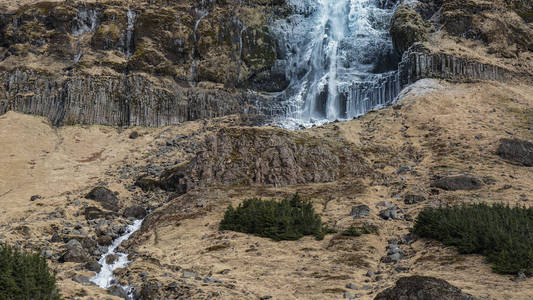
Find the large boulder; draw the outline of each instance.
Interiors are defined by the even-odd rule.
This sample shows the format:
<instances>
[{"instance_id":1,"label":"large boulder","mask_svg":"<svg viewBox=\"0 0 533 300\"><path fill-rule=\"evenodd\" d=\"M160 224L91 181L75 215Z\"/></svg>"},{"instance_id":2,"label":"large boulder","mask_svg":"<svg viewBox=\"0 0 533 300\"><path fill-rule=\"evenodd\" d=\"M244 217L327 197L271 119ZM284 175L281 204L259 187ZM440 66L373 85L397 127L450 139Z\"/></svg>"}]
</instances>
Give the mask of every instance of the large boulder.
<instances>
[{"instance_id":1,"label":"large boulder","mask_svg":"<svg viewBox=\"0 0 533 300\"><path fill-rule=\"evenodd\" d=\"M470 295L461 292L461 289L454 286L443 280L432 277L418 276L411 276L409 277L404 277L399 279L394 287L387 289L376 296L373 300L453 300L473 300L474 298Z\"/></svg>"},{"instance_id":2,"label":"large boulder","mask_svg":"<svg viewBox=\"0 0 533 300\"><path fill-rule=\"evenodd\" d=\"M515 139L501 139L500 144L497 150L497 154L504 159L526 166L533 166L533 143L526 141Z\"/></svg>"},{"instance_id":3,"label":"large boulder","mask_svg":"<svg viewBox=\"0 0 533 300\"><path fill-rule=\"evenodd\" d=\"M96 187L88 193L85 198L93 200L99 202L103 208L116 212L120 209L119 206L119 200L117 196L113 192L108 189L104 187Z\"/></svg>"},{"instance_id":4,"label":"large boulder","mask_svg":"<svg viewBox=\"0 0 533 300\"><path fill-rule=\"evenodd\" d=\"M125 217L139 219L141 219L145 217L147 213L146 209L140 206L130 206L132 207L128 207L124 210L123 215Z\"/></svg>"},{"instance_id":5,"label":"large boulder","mask_svg":"<svg viewBox=\"0 0 533 300\"><path fill-rule=\"evenodd\" d=\"M86 262L89 257L89 255L82 245L78 240L74 239L71 239L66 245L66 250L61 258L62 263L63 262Z\"/></svg>"},{"instance_id":6,"label":"large boulder","mask_svg":"<svg viewBox=\"0 0 533 300\"><path fill-rule=\"evenodd\" d=\"M484 185L482 181L475 177L463 175L458 176L436 178L431 184L431 186L439 188L445 190L449 191L466 190L475 190L479 189Z\"/></svg>"},{"instance_id":7,"label":"large boulder","mask_svg":"<svg viewBox=\"0 0 533 300\"><path fill-rule=\"evenodd\" d=\"M402 54L410 48L414 44L418 42L426 42L429 38L429 34L432 26L427 22L414 10L404 5L400 5L395 11L391 20L390 33L393 41L394 47L399 54Z\"/></svg>"}]
</instances>

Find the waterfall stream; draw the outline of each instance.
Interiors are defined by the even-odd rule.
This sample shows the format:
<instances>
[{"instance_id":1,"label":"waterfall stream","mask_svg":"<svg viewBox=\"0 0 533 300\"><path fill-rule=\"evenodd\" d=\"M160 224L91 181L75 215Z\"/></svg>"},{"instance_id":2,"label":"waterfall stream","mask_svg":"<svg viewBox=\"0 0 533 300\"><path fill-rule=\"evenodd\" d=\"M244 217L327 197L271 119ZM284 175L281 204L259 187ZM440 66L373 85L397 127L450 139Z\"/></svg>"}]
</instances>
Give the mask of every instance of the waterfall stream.
<instances>
[{"instance_id":1,"label":"waterfall stream","mask_svg":"<svg viewBox=\"0 0 533 300\"><path fill-rule=\"evenodd\" d=\"M283 53L286 58L286 75L290 82L289 87L278 96L284 111L284 116L279 122L281 126L288 128L307 127L336 120L352 119L374 109L392 103L399 92L398 76L396 71L399 59L393 48L389 32L389 24L395 6L387 0L292 0L292 7L296 13L287 19L279 21L272 29L280 38Z\"/></svg>"},{"instance_id":2,"label":"waterfall stream","mask_svg":"<svg viewBox=\"0 0 533 300\"><path fill-rule=\"evenodd\" d=\"M129 262L127 254L116 251L123 241L127 240L133 233L140 229L142 224L143 220L135 220L132 224L128 225L124 234L113 241L113 244L110 246L105 254L103 254L99 261L101 268L100 272L98 273L92 278L90 280L98 286L105 289L109 288L113 284L114 278L114 270L127 266ZM113 263L109 264L106 259L109 255L117 255L118 257ZM127 287L123 287L126 292L130 289Z\"/></svg>"}]
</instances>

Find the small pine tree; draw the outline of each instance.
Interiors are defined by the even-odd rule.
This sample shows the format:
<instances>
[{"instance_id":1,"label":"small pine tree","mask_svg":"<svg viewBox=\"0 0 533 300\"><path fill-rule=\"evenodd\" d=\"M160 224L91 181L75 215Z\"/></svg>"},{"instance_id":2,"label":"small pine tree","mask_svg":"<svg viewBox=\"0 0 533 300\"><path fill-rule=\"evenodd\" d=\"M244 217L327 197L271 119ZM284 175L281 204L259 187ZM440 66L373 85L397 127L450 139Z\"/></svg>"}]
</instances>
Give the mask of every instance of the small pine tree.
<instances>
[{"instance_id":1,"label":"small pine tree","mask_svg":"<svg viewBox=\"0 0 533 300\"><path fill-rule=\"evenodd\" d=\"M55 277L51 274L46 261L44 257L36 253L31 253L15 249L8 246L0 246L0 300L9 300L13 299L20 300L56 300L61 299L56 287Z\"/></svg>"}]
</instances>

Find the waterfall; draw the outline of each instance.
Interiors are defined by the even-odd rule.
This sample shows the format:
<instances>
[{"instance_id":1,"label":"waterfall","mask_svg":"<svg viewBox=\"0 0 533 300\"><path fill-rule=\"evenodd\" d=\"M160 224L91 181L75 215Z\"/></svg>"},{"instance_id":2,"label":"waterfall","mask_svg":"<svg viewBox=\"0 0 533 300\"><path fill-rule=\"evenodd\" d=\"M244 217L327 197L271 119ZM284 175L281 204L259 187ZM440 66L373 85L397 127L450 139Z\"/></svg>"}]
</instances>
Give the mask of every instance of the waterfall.
<instances>
[{"instance_id":1,"label":"waterfall","mask_svg":"<svg viewBox=\"0 0 533 300\"><path fill-rule=\"evenodd\" d=\"M125 47L126 49L125 53L127 58L129 58L132 56L133 42L132 38L133 36L134 29L136 18L136 13L128 8L127 13L127 24L126 39L126 43Z\"/></svg>"},{"instance_id":2,"label":"waterfall","mask_svg":"<svg viewBox=\"0 0 533 300\"><path fill-rule=\"evenodd\" d=\"M190 77L190 82L192 86L195 86L197 79L197 71L199 54L198 51L198 35L197 37L198 32L198 28L200 23L204 18L208 16L209 12L205 10L197 10L199 9L195 10L197 17L194 27L193 36L195 50L194 48L193 59L191 66Z\"/></svg>"},{"instance_id":3,"label":"waterfall","mask_svg":"<svg viewBox=\"0 0 533 300\"><path fill-rule=\"evenodd\" d=\"M118 238L114 240L113 244L108 248L107 252L103 254L99 261L101 268L100 272L98 273L92 278L90 280L98 286L105 289L109 288L113 283L115 281L113 271L119 268L123 268L127 266L129 262L127 254L118 252L115 250L120 246L122 242L126 240L135 232L140 229L142 224L143 220L135 220L132 224L127 226L126 231L123 235ZM106 259L109 255L116 255L119 257L113 263L109 264ZM130 291L130 287L122 287L128 295Z\"/></svg>"},{"instance_id":4,"label":"waterfall","mask_svg":"<svg viewBox=\"0 0 533 300\"><path fill-rule=\"evenodd\" d=\"M385 0L292 0L291 6L296 13L287 19L279 21L272 30L280 37L281 50L285 56L286 64L286 75L290 82L289 87L277 96L282 105L285 114L279 121L281 126L289 128L305 127L337 120L351 119L372 110L392 103L399 92L399 82L396 69L400 59L394 51L388 29L394 8Z\"/></svg>"}]
</instances>

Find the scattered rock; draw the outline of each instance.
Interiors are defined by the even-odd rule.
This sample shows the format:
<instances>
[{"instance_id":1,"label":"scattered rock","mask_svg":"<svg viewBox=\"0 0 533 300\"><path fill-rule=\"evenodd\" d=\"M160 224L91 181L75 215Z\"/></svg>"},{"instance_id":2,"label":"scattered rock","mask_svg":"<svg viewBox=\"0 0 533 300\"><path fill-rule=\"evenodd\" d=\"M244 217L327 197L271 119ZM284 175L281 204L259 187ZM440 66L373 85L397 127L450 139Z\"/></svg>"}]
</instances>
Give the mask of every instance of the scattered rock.
<instances>
[{"instance_id":1,"label":"scattered rock","mask_svg":"<svg viewBox=\"0 0 533 300\"><path fill-rule=\"evenodd\" d=\"M106 256L106 263L110 265L116 262L118 258L118 255L114 254L111 254Z\"/></svg>"},{"instance_id":2,"label":"scattered rock","mask_svg":"<svg viewBox=\"0 0 533 300\"><path fill-rule=\"evenodd\" d=\"M96 261L89 261L91 262L87 262L84 266L87 270L97 273L99 273L101 270L101 265Z\"/></svg>"},{"instance_id":3,"label":"scattered rock","mask_svg":"<svg viewBox=\"0 0 533 300\"><path fill-rule=\"evenodd\" d=\"M533 143L526 141L515 139L501 139L500 144L497 150L497 154L504 159L529 167L533 166Z\"/></svg>"},{"instance_id":4,"label":"scattered rock","mask_svg":"<svg viewBox=\"0 0 533 300\"><path fill-rule=\"evenodd\" d=\"M462 293L460 289L443 280L432 277L416 276L412 276L408 277L404 277L399 279L394 287L387 289L376 296L373 300L393 300L404 299L423 300L428 299L451 300L473 300L474 298L470 295Z\"/></svg>"},{"instance_id":5,"label":"scattered rock","mask_svg":"<svg viewBox=\"0 0 533 300\"><path fill-rule=\"evenodd\" d=\"M459 175L461 176L445 177L439 178L434 180L431 184L432 187L436 187L445 190L449 191L466 190L475 190L479 189L484 185L482 181L475 177L463 175Z\"/></svg>"},{"instance_id":6,"label":"scattered rock","mask_svg":"<svg viewBox=\"0 0 533 300\"><path fill-rule=\"evenodd\" d=\"M387 220L394 219L392 220L400 219L399 215L398 214L397 208L398 207L394 206L381 211L380 210L379 216L384 219Z\"/></svg>"},{"instance_id":7,"label":"scattered rock","mask_svg":"<svg viewBox=\"0 0 533 300\"><path fill-rule=\"evenodd\" d=\"M129 136L130 139L135 139L141 136L140 135L137 131L132 131Z\"/></svg>"},{"instance_id":8,"label":"scattered rock","mask_svg":"<svg viewBox=\"0 0 533 300\"><path fill-rule=\"evenodd\" d=\"M145 217L147 213L146 209L140 206L132 206L126 208L123 213L123 216L128 218L141 219Z\"/></svg>"},{"instance_id":9,"label":"scattered rock","mask_svg":"<svg viewBox=\"0 0 533 300\"><path fill-rule=\"evenodd\" d=\"M113 238L109 235L103 235L99 237L98 237L97 241L98 245L104 246L108 246L112 244L113 242Z\"/></svg>"},{"instance_id":10,"label":"scattered rock","mask_svg":"<svg viewBox=\"0 0 533 300\"><path fill-rule=\"evenodd\" d=\"M119 210L119 200L115 194L107 188L103 187L96 187L88 193L84 198L90 199L96 201L100 203L104 209L107 209L116 212Z\"/></svg>"},{"instance_id":11,"label":"scattered rock","mask_svg":"<svg viewBox=\"0 0 533 300\"><path fill-rule=\"evenodd\" d=\"M352 207L350 214L350 216L351 216L355 219L356 219L368 216L370 215L370 208L366 205L360 205Z\"/></svg>"},{"instance_id":12,"label":"scattered rock","mask_svg":"<svg viewBox=\"0 0 533 300\"><path fill-rule=\"evenodd\" d=\"M423 202L427 199L424 196L412 194L406 194L404 197L404 203L409 205L418 203Z\"/></svg>"},{"instance_id":13,"label":"scattered rock","mask_svg":"<svg viewBox=\"0 0 533 300\"><path fill-rule=\"evenodd\" d=\"M79 241L75 239L71 239L66 245L66 250L62 257L60 261L65 262L85 262L88 258L88 254Z\"/></svg>"},{"instance_id":14,"label":"scattered rock","mask_svg":"<svg viewBox=\"0 0 533 300\"><path fill-rule=\"evenodd\" d=\"M111 295L119 297L124 299L128 299L128 296L126 291L121 286L117 285L113 285L107 289L108 294Z\"/></svg>"},{"instance_id":15,"label":"scattered rock","mask_svg":"<svg viewBox=\"0 0 533 300\"><path fill-rule=\"evenodd\" d=\"M157 178L149 176L150 175L141 175L135 182L135 186L139 187L144 191L146 192L155 190L160 187L160 182Z\"/></svg>"}]
</instances>

